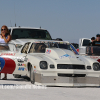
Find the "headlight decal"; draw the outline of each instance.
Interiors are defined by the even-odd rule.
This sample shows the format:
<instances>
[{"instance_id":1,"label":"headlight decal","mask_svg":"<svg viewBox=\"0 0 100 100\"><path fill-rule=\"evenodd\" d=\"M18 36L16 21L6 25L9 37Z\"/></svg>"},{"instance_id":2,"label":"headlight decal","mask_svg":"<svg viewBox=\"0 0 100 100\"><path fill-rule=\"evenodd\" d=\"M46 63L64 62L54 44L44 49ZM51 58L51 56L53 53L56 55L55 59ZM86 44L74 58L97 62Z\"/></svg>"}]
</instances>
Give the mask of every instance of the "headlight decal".
<instances>
[{"instance_id":1,"label":"headlight decal","mask_svg":"<svg viewBox=\"0 0 100 100\"><path fill-rule=\"evenodd\" d=\"M100 64L98 63L93 63L93 70L98 71L100 70Z\"/></svg>"},{"instance_id":2,"label":"headlight decal","mask_svg":"<svg viewBox=\"0 0 100 100\"><path fill-rule=\"evenodd\" d=\"M47 69L48 67L48 65L46 61L41 61L40 64L40 68L43 69Z\"/></svg>"},{"instance_id":3,"label":"headlight decal","mask_svg":"<svg viewBox=\"0 0 100 100\"><path fill-rule=\"evenodd\" d=\"M5 60L4 59L0 57L0 73L4 67L5 63Z\"/></svg>"}]
</instances>

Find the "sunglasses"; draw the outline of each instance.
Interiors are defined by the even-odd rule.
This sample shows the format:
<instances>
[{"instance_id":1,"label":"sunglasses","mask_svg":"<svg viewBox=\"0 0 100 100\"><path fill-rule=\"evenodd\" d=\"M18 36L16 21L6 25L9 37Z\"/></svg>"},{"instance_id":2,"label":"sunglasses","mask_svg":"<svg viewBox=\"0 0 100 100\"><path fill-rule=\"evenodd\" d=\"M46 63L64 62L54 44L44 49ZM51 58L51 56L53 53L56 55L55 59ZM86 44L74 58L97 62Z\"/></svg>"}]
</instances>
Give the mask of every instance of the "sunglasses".
<instances>
[{"instance_id":1,"label":"sunglasses","mask_svg":"<svg viewBox=\"0 0 100 100\"><path fill-rule=\"evenodd\" d=\"M5 30L7 29L1 29L1 31Z\"/></svg>"},{"instance_id":2,"label":"sunglasses","mask_svg":"<svg viewBox=\"0 0 100 100\"><path fill-rule=\"evenodd\" d=\"M100 37L100 35L97 35L97 37Z\"/></svg>"}]
</instances>

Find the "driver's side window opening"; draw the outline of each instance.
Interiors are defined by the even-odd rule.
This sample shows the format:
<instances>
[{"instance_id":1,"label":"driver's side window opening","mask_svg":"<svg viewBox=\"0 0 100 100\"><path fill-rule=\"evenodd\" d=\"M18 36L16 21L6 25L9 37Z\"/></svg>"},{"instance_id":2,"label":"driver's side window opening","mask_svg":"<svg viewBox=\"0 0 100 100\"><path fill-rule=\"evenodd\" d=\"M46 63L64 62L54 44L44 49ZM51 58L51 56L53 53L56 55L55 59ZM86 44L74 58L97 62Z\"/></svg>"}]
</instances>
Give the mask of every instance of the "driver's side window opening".
<instances>
[{"instance_id":1,"label":"driver's side window opening","mask_svg":"<svg viewBox=\"0 0 100 100\"><path fill-rule=\"evenodd\" d=\"M21 52L22 53L27 53L29 46L30 43L26 43L23 48Z\"/></svg>"},{"instance_id":2,"label":"driver's side window opening","mask_svg":"<svg viewBox=\"0 0 100 100\"><path fill-rule=\"evenodd\" d=\"M45 53L46 45L43 43L33 43L31 46L30 51L29 49L29 53Z\"/></svg>"}]
</instances>

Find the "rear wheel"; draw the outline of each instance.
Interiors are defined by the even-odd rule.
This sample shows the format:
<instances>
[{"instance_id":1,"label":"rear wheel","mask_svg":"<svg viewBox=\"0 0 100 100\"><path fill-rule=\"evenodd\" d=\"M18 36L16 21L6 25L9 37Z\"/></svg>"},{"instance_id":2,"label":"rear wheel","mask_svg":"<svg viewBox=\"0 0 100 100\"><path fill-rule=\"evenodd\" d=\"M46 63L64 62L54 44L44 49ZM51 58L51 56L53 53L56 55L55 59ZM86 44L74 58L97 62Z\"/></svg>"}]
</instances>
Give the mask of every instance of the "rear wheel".
<instances>
[{"instance_id":1,"label":"rear wheel","mask_svg":"<svg viewBox=\"0 0 100 100\"><path fill-rule=\"evenodd\" d=\"M33 85L35 82L35 77L32 65L31 64L30 71L30 80Z\"/></svg>"},{"instance_id":2,"label":"rear wheel","mask_svg":"<svg viewBox=\"0 0 100 100\"><path fill-rule=\"evenodd\" d=\"M21 75L15 74L13 74L14 78L21 78Z\"/></svg>"}]
</instances>

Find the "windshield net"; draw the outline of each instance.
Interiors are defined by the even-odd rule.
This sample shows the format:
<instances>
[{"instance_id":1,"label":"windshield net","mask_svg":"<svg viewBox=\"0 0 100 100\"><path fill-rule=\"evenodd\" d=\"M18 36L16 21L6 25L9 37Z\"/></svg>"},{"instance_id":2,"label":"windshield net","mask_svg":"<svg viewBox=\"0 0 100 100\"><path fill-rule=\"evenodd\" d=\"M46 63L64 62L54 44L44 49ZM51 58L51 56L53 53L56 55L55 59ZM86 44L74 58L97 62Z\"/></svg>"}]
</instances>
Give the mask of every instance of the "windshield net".
<instances>
[{"instance_id":1,"label":"windshield net","mask_svg":"<svg viewBox=\"0 0 100 100\"><path fill-rule=\"evenodd\" d=\"M22 29L13 29L12 34L12 39L40 39L51 40L52 39L48 31L47 30L35 29L24 29L20 28Z\"/></svg>"}]
</instances>

